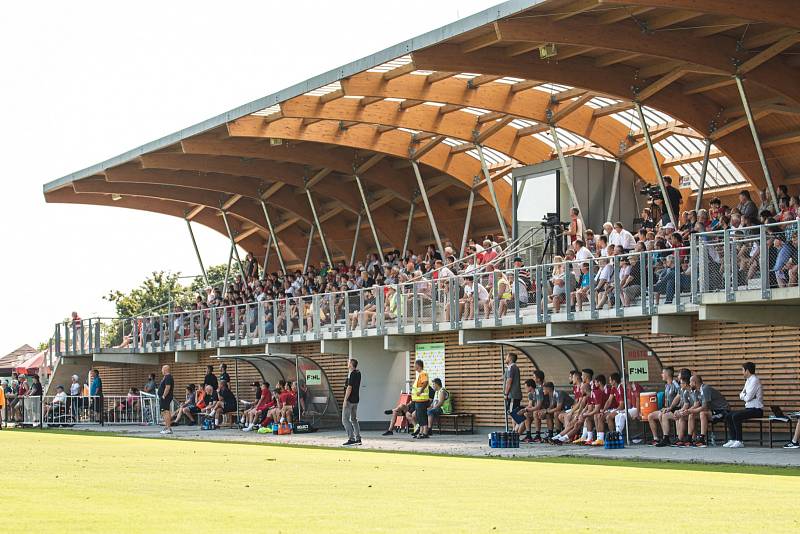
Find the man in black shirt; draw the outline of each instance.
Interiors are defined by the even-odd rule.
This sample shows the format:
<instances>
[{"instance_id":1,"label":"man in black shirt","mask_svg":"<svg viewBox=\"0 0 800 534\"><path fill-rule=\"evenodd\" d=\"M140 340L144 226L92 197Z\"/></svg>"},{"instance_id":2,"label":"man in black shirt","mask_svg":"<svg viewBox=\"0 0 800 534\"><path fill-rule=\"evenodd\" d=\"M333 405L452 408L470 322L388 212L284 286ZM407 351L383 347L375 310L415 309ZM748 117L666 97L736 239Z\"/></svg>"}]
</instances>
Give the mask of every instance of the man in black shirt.
<instances>
[{"instance_id":1,"label":"man in black shirt","mask_svg":"<svg viewBox=\"0 0 800 534\"><path fill-rule=\"evenodd\" d=\"M672 178L669 176L663 176L663 179L667 195L667 199L662 202L662 219L661 217L662 226L669 222L673 222L677 229L678 221L671 221L668 210L664 202L668 201L676 218L677 218L680 212L680 205L682 202L682 197L679 191L672 186Z\"/></svg>"},{"instance_id":2,"label":"man in black shirt","mask_svg":"<svg viewBox=\"0 0 800 534\"><path fill-rule=\"evenodd\" d=\"M220 366L220 373L219 379L220 381L224 381L230 384L230 377L227 371L227 366L224 362Z\"/></svg>"},{"instance_id":3,"label":"man in black shirt","mask_svg":"<svg viewBox=\"0 0 800 534\"><path fill-rule=\"evenodd\" d=\"M360 427L357 418L357 411L359 400L359 393L361 378L361 373L357 368L358 364L358 360L350 358L348 362L349 373L345 385L345 391L342 412L342 422L348 435L348 439L344 444L345 446L356 445L361 445Z\"/></svg>"},{"instance_id":4,"label":"man in black shirt","mask_svg":"<svg viewBox=\"0 0 800 534\"><path fill-rule=\"evenodd\" d=\"M215 409L215 419L217 426L221 426L224 421L224 415L236 412L236 398L228 386L228 382L222 379L219 384L219 388L218 392L219 396L219 401Z\"/></svg>"},{"instance_id":5,"label":"man in black shirt","mask_svg":"<svg viewBox=\"0 0 800 534\"><path fill-rule=\"evenodd\" d=\"M218 388L218 382L217 377L213 374L213 365L207 365L207 372L204 378L203 385L209 385L216 391Z\"/></svg>"},{"instance_id":6,"label":"man in black shirt","mask_svg":"<svg viewBox=\"0 0 800 534\"><path fill-rule=\"evenodd\" d=\"M174 391L174 381L170 371L169 365L162 366L163 377L158 387L159 408L161 412L165 427L160 434L172 434L171 424L172 420L171 407Z\"/></svg>"}]
</instances>

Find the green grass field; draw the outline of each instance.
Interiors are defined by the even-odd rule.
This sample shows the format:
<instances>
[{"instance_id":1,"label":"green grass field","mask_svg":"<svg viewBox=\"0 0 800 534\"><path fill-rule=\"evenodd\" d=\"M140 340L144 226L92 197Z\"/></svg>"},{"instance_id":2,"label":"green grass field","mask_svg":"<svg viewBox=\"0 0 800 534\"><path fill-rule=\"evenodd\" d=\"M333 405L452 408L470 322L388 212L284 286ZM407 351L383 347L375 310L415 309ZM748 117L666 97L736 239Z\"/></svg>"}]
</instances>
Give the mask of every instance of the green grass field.
<instances>
[{"instance_id":1,"label":"green grass field","mask_svg":"<svg viewBox=\"0 0 800 534\"><path fill-rule=\"evenodd\" d=\"M2 479L7 512L20 513L26 526L36 532L208 532L340 532L348 531L509 532L543 526L546 531L629 531L796 532L800 526L800 480L797 470L751 468L739 473L732 469L640 463L593 464L586 461L518 461L247 444L203 442L28 431L0 431L4 463Z\"/></svg>"}]
</instances>

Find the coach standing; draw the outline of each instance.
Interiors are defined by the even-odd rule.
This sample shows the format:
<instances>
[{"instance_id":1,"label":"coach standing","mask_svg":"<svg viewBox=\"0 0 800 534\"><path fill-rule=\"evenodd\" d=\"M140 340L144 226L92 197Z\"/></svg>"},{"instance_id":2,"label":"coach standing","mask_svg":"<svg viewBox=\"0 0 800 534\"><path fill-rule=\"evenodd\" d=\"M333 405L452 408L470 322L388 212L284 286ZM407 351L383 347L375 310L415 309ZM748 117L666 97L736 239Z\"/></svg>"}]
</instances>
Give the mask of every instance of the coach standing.
<instances>
[{"instance_id":1,"label":"coach standing","mask_svg":"<svg viewBox=\"0 0 800 534\"><path fill-rule=\"evenodd\" d=\"M174 381L171 375L169 365L162 366L163 377L158 388L159 406L165 427L160 433L163 434L172 434L171 425L172 421L171 406L173 398L174 385Z\"/></svg>"},{"instance_id":2,"label":"coach standing","mask_svg":"<svg viewBox=\"0 0 800 534\"><path fill-rule=\"evenodd\" d=\"M345 385L345 391L342 412L342 422L348 435L348 439L343 446L358 445L362 443L359 424L357 418L357 411L359 400L359 392L361 380L361 374L357 367L359 362L351 357L348 361L348 367L349 373Z\"/></svg>"},{"instance_id":3,"label":"coach standing","mask_svg":"<svg viewBox=\"0 0 800 534\"><path fill-rule=\"evenodd\" d=\"M504 391L506 403L506 412L509 414L517 413L520 408L522 396L522 392L520 378L520 371L517 365L517 354L512 352L507 354L505 358L506 368L504 380Z\"/></svg>"}]
</instances>

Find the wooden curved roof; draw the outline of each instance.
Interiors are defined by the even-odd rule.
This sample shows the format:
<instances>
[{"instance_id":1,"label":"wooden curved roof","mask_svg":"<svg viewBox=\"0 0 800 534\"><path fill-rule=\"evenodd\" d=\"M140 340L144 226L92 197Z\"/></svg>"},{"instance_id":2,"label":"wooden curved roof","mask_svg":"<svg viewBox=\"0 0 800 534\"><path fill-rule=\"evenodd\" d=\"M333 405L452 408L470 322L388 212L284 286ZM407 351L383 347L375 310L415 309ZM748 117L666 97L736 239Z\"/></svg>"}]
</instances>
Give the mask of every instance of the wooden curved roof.
<instances>
[{"instance_id":1,"label":"wooden curved roof","mask_svg":"<svg viewBox=\"0 0 800 534\"><path fill-rule=\"evenodd\" d=\"M384 248L401 248L411 201L417 203L410 246L415 249L433 240L409 159L417 159L442 239L461 242L469 190L477 195L469 235L498 232L498 221L474 146L482 144L503 215L511 221L511 189L506 177L514 167L555 157L548 124L554 124L566 153L620 160L647 181L656 179L638 119L632 111L634 100L643 103L662 173L685 177L684 196L696 189L703 139L714 142L707 186L720 196L747 185L764 188L765 180L733 76L742 76L774 184L800 182L800 27L800 11L793 0L733 2L726 0L514 0L416 38L45 185L46 201L118 206L185 217L226 233L219 210L227 211L237 243L262 258L268 233L260 200L267 201L278 240L290 265L302 263L313 218L305 191L311 190L333 258L349 257L357 221L364 208L352 174L361 176L376 228ZM360 234L359 257L371 249L372 240ZM314 243L312 257L322 257L322 247ZM540 60L541 47L555 55Z\"/></svg>"}]
</instances>

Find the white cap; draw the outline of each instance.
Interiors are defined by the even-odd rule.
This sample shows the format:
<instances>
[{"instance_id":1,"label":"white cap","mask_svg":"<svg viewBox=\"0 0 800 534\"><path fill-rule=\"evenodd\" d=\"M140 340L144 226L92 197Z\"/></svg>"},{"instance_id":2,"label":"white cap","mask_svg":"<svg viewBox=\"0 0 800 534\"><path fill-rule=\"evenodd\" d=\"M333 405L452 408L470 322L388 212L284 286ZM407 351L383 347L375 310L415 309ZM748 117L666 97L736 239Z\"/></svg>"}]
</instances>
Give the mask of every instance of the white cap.
<instances>
[{"instance_id":1,"label":"white cap","mask_svg":"<svg viewBox=\"0 0 800 534\"><path fill-rule=\"evenodd\" d=\"M675 229L675 226L671 221L664 226L665 229Z\"/></svg>"}]
</instances>

